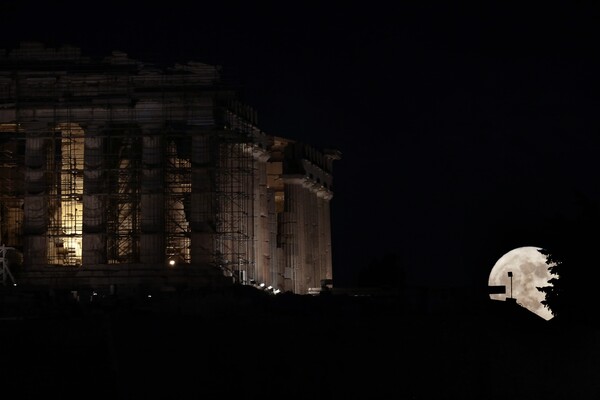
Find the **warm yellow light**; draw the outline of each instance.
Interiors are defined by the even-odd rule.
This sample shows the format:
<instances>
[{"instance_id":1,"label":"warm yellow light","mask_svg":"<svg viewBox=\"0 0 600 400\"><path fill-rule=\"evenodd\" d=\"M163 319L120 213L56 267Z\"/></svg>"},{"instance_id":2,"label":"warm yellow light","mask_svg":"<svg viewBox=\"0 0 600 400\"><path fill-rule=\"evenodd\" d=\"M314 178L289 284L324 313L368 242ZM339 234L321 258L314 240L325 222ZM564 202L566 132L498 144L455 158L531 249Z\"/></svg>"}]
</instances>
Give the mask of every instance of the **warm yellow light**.
<instances>
[{"instance_id":1,"label":"warm yellow light","mask_svg":"<svg viewBox=\"0 0 600 400\"><path fill-rule=\"evenodd\" d=\"M19 128L17 124L15 123L4 123L0 124L0 132L15 132L19 131Z\"/></svg>"},{"instance_id":2,"label":"warm yellow light","mask_svg":"<svg viewBox=\"0 0 600 400\"><path fill-rule=\"evenodd\" d=\"M63 256L62 264L69 265L80 265L82 260L83 209L84 179L83 175L84 157L84 131L78 124L70 123L60 123L55 128L61 135L61 153L60 193L62 193L58 210L59 224L59 232L54 243L61 246L56 250Z\"/></svg>"},{"instance_id":3,"label":"warm yellow light","mask_svg":"<svg viewBox=\"0 0 600 400\"><path fill-rule=\"evenodd\" d=\"M169 263L170 266L174 266L176 264L175 261L176 260L170 260Z\"/></svg>"}]
</instances>

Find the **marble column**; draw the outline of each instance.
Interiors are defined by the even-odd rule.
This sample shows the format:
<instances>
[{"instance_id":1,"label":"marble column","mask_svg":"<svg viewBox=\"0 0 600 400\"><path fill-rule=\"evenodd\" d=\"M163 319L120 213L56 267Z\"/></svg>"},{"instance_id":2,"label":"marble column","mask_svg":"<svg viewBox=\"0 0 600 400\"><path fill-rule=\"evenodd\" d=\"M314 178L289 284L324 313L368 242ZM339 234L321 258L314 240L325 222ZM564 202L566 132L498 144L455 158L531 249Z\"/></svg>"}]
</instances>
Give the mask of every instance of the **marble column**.
<instances>
[{"instance_id":1,"label":"marble column","mask_svg":"<svg viewBox=\"0 0 600 400\"><path fill-rule=\"evenodd\" d=\"M320 272L319 259L321 248L320 249L319 222L319 218L318 199L317 195L320 184L311 179L306 179L304 183L305 191L305 196L304 207L306 216L304 225L306 242L305 250L304 281L305 287L302 289L306 292L310 288L316 288L320 287Z\"/></svg>"},{"instance_id":2,"label":"marble column","mask_svg":"<svg viewBox=\"0 0 600 400\"><path fill-rule=\"evenodd\" d=\"M96 126L88 126L85 131L84 144L83 218L82 231L83 235L82 242L82 262L83 266L90 265L106 263L106 208L105 155L104 151L106 138L101 128Z\"/></svg>"},{"instance_id":3,"label":"marble column","mask_svg":"<svg viewBox=\"0 0 600 400\"><path fill-rule=\"evenodd\" d=\"M25 132L25 139L24 188L25 192L24 197L23 240L25 267L47 265L48 261L47 250L47 240L46 236L48 225L48 184L46 180L47 172L47 160L49 130L46 123L28 123L23 125Z\"/></svg>"},{"instance_id":4,"label":"marble column","mask_svg":"<svg viewBox=\"0 0 600 400\"><path fill-rule=\"evenodd\" d=\"M334 194L326 188L320 187L317 193L318 198L317 203L318 211L319 215L318 219L319 253L320 257L319 264L319 271L320 279L333 279L332 268L332 255L330 202Z\"/></svg>"},{"instance_id":5,"label":"marble column","mask_svg":"<svg viewBox=\"0 0 600 400\"><path fill-rule=\"evenodd\" d=\"M304 247L304 239L302 229L302 201L304 176L291 175L283 176L284 186L284 210L281 215L281 244L283 252L284 274L284 287L286 291L291 291L295 293L300 293L300 288L299 283L303 277L302 264L302 258Z\"/></svg>"},{"instance_id":6,"label":"marble column","mask_svg":"<svg viewBox=\"0 0 600 400\"><path fill-rule=\"evenodd\" d=\"M143 125L142 130L142 166L141 189L141 217L140 260L141 264L160 265L165 263L165 228L164 175L164 140L161 126L151 125L153 126Z\"/></svg>"},{"instance_id":7,"label":"marble column","mask_svg":"<svg viewBox=\"0 0 600 400\"><path fill-rule=\"evenodd\" d=\"M213 264L219 261L215 259L215 217L216 209L215 178L214 171L215 165L213 144L210 132L195 133L192 139L192 151L191 155L192 167L192 184L190 205L191 209L190 217L191 239L191 263L204 265Z\"/></svg>"},{"instance_id":8,"label":"marble column","mask_svg":"<svg viewBox=\"0 0 600 400\"><path fill-rule=\"evenodd\" d=\"M277 194L276 190L267 187L267 220L268 232L267 243L269 262L269 269L267 277L272 283L272 285L280 290L285 290L285 281L284 276L285 270L283 260L282 248L279 246L278 231L280 216L277 209L277 203L276 198Z\"/></svg>"},{"instance_id":9,"label":"marble column","mask_svg":"<svg viewBox=\"0 0 600 400\"><path fill-rule=\"evenodd\" d=\"M266 150L255 146L253 154L256 166L254 170L254 194L253 199L254 207L253 217L255 234L253 240L255 251L255 265L253 278L259 282L264 282L270 285L274 283L269 274L270 269L269 244L270 240L269 233L267 178L267 167L266 163L270 156Z\"/></svg>"}]
</instances>

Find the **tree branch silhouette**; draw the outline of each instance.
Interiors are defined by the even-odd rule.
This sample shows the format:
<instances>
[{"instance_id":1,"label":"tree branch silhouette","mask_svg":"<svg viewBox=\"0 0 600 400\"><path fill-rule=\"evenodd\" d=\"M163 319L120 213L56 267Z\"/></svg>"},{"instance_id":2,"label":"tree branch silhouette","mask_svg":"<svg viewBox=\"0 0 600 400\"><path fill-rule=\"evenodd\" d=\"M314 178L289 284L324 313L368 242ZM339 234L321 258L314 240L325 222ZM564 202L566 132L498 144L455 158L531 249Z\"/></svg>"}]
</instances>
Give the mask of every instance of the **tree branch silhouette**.
<instances>
[{"instance_id":1,"label":"tree branch silhouette","mask_svg":"<svg viewBox=\"0 0 600 400\"><path fill-rule=\"evenodd\" d=\"M541 303L551 311L556 321L569 324L573 323L589 325L600 325L600 321L596 315L600 307L600 298L597 294L598 287L600 280L600 266L598 262L598 251L600 243L600 213L597 204L584 197L580 197L581 210L574 218L558 221L555 226L555 233L551 237L547 245L540 251L546 258L546 262L553 277L548 281L549 285L536 288L545 294L545 298Z\"/></svg>"}]
</instances>

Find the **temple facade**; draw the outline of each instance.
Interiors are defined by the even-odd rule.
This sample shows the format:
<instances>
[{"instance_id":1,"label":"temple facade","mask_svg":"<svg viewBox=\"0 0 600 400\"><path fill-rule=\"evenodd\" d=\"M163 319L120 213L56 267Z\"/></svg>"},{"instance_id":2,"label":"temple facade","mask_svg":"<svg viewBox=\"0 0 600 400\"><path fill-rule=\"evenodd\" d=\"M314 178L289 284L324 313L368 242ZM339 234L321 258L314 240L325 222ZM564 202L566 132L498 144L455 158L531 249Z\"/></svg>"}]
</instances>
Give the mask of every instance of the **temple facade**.
<instances>
[{"instance_id":1,"label":"temple facade","mask_svg":"<svg viewBox=\"0 0 600 400\"><path fill-rule=\"evenodd\" d=\"M239 101L236 91L224 84L219 67L197 62L161 67L134 60L118 50L103 59L88 58L76 47L48 48L39 43L23 43L17 48L0 52L0 243L19 256L9 264L18 285L59 287L63 288L188 287L236 283L257 285L302 294L332 280L330 205L332 197L332 163L341 157L338 150L312 148L309 144L268 134L259 129L255 110Z\"/></svg>"}]
</instances>

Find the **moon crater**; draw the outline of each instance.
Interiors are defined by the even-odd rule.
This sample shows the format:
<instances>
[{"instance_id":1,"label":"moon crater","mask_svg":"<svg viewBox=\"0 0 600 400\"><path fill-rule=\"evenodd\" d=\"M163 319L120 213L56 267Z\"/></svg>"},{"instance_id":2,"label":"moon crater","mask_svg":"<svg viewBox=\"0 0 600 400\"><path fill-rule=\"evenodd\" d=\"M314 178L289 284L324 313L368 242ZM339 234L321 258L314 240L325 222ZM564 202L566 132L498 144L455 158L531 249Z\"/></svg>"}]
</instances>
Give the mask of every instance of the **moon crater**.
<instances>
[{"instance_id":1,"label":"moon crater","mask_svg":"<svg viewBox=\"0 0 600 400\"><path fill-rule=\"evenodd\" d=\"M551 285L547 282L552 278L552 274L548 270L549 265L546 262L546 257L540 253L541 248L532 246L526 246L511 250L500 258L493 267L489 276L488 285L493 286L505 286L506 290L504 294L490 294L490 298L494 300L506 300L507 297L511 297L511 288L512 290L512 297L516 299L517 303L534 313L547 320L553 317L550 311L540 302L544 300L544 294L536 288ZM512 272L512 282L507 273Z\"/></svg>"}]
</instances>

